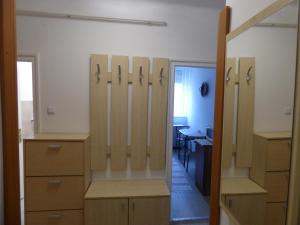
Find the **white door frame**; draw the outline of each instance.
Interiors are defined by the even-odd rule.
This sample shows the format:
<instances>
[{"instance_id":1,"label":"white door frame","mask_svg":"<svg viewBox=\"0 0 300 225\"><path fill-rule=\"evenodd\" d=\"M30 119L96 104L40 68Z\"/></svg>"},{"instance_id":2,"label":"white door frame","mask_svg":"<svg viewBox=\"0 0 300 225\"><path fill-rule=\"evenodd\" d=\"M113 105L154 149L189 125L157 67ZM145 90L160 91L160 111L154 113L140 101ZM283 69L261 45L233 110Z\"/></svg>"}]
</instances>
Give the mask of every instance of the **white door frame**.
<instances>
[{"instance_id":1,"label":"white door frame","mask_svg":"<svg viewBox=\"0 0 300 225\"><path fill-rule=\"evenodd\" d=\"M168 94L168 106L167 123L167 127L166 156L166 172L167 182L170 189L171 191L172 187L172 163L173 143L173 125L174 103L174 98L175 76L175 68L179 66L193 67L210 68L216 68L216 62L206 61L196 61L189 61L171 60L170 65L169 87Z\"/></svg>"},{"instance_id":2,"label":"white door frame","mask_svg":"<svg viewBox=\"0 0 300 225\"><path fill-rule=\"evenodd\" d=\"M17 61L28 62L32 62L32 79L33 85L32 83L33 91L33 106L34 126L34 133L39 133L40 131L40 122L39 115L40 109L39 100L38 95L39 97L39 86L38 71L39 73L38 66L38 55L34 54L18 54L17 59Z\"/></svg>"}]
</instances>

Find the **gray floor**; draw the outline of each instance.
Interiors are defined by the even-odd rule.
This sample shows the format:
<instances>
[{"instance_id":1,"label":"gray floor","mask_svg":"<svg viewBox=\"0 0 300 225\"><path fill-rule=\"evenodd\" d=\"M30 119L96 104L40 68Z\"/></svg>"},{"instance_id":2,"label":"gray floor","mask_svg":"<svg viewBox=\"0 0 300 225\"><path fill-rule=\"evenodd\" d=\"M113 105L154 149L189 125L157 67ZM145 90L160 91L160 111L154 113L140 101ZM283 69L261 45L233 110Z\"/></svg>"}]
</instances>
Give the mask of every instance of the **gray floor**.
<instances>
[{"instance_id":1,"label":"gray floor","mask_svg":"<svg viewBox=\"0 0 300 225\"><path fill-rule=\"evenodd\" d=\"M172 191L171 195L172 207L171 213L172 219L177 224L190 224L188 223L181 223L184 221L189 221L191 225L196 223L194 222L207 222L209 217L209 199L201 195L194 183L194 178L195 174L194 171L195 167L194 159L195 158L191 157L189 169L189 173L187 173L181 162L179 162L177 158L177 154L174 154L173 158L172 173Z\"/></svg>"}]
</instances>

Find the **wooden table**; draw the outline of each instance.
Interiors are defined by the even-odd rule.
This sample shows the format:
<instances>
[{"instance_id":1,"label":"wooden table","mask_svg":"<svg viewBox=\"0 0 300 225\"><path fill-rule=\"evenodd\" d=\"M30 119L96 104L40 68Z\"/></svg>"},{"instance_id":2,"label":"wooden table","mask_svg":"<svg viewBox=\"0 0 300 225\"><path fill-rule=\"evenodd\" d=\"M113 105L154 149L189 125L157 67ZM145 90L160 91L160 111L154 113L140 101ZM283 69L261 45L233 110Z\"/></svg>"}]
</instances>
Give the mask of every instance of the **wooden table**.
<instances>
[{"instance_id":1,"label":"wooden table","mask_svg":"<svg viewBox=\"0 0 300 225\"><path fill-rule=\"evenodd\" d=\"M188 141L189 141L197 139L205 139L205 135L202 133L198 131L194 131L190 129L182 129L180 130L179 131L180 135L182 135L184 140L184 154L183 165L186 166L186 159L188 148ZM182 149L179 149L178 152L178 158L180 162L180 150Z\"/></svg>"},{"instance_id":2,"label":"wooden table","mask_svg":"<svg viewBox=\"0 0 300 225\"><path fill-rule=\"evenodd\" d=\"M180 137L179 130L184 128L188 128L189 127L188 125L180 124L173 124L173 126L175 129L175 134L176 138L175 140L175 144L174 148L176 149L180 148Z\"/></svg>"}]
</instances>

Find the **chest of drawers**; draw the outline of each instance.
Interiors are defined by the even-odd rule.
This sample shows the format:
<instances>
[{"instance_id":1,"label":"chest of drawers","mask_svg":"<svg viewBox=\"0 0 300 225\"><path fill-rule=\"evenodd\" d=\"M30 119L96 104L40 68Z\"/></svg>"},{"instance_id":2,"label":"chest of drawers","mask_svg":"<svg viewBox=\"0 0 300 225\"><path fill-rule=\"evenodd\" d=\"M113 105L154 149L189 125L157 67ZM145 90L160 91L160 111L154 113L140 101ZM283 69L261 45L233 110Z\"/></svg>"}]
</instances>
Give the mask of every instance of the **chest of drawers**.
<instances>
[{"instance_id":1,"label":"chest of drawers","mask_svg":"<svg viewBox=\"0 0 300 225\"><path fill-rule=\"evenodd\" d=\"M90 158L88 149L89 141L88 135L84 134L37 134L36 136L24 140L25 197L25 217L26 225L30 225L47 224L51 225L62 224L70 224L83 225L84 195L90 183Z\"/></svg>"},{"instance_id":2,"label":"chest of drawers","mask_svg":"<svg viewBox=\"0 0 300 225\"><path fill-rule=\"evenodd\" d=\"M266 225L270 224L283 225L285 224L286 218L287 205L289 181L290 169L291 147L291 132L272 132L270 133L257 133L254 137L253 160L253 165L250 171L250 178L258 184L267 190L266 219Z\"/></svg>"}]
</instances>

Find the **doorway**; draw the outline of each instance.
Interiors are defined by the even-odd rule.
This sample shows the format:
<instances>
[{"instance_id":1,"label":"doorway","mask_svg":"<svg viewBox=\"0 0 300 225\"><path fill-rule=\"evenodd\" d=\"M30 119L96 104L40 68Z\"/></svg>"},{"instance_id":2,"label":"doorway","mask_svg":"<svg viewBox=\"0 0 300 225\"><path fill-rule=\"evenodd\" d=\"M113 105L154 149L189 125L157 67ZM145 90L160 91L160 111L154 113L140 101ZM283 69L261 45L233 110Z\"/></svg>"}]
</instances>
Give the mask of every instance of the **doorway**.
<instances>
[{"instance_id":1,"label":"doorway","mask_svg":"<svg viewBox=\"0 0 300 225\"><path fill-rule=\"evenodd\" d=\"M171 179L170 183L171 189L171 215L173 224L184 224L188 223L197 224L209 223L210 207L210 182L211 174L213 133L216 72L215 64L173 64L171 69L172 73L172 78L173 90L171 89L174 94L170 99L174 100L172 120L172 149L170 155Z\"/></svg>"},{"instance_id":2,"label":"doorway","mask_svg":"<svg viewBox=\"0 0 300 225\"><path fill-rule=\"evenodd\" d=\"M24 225L24 164L23 143L23 139L34 135L37 131L37 120L36 115L37 111L36 107L37 103L35 91L36 83L36 58L32 56L19 56L17 60L17 64L18 98L18 116L19 138L19 152L20 186L21 224Z\"/></svg>"}]
</instances>

